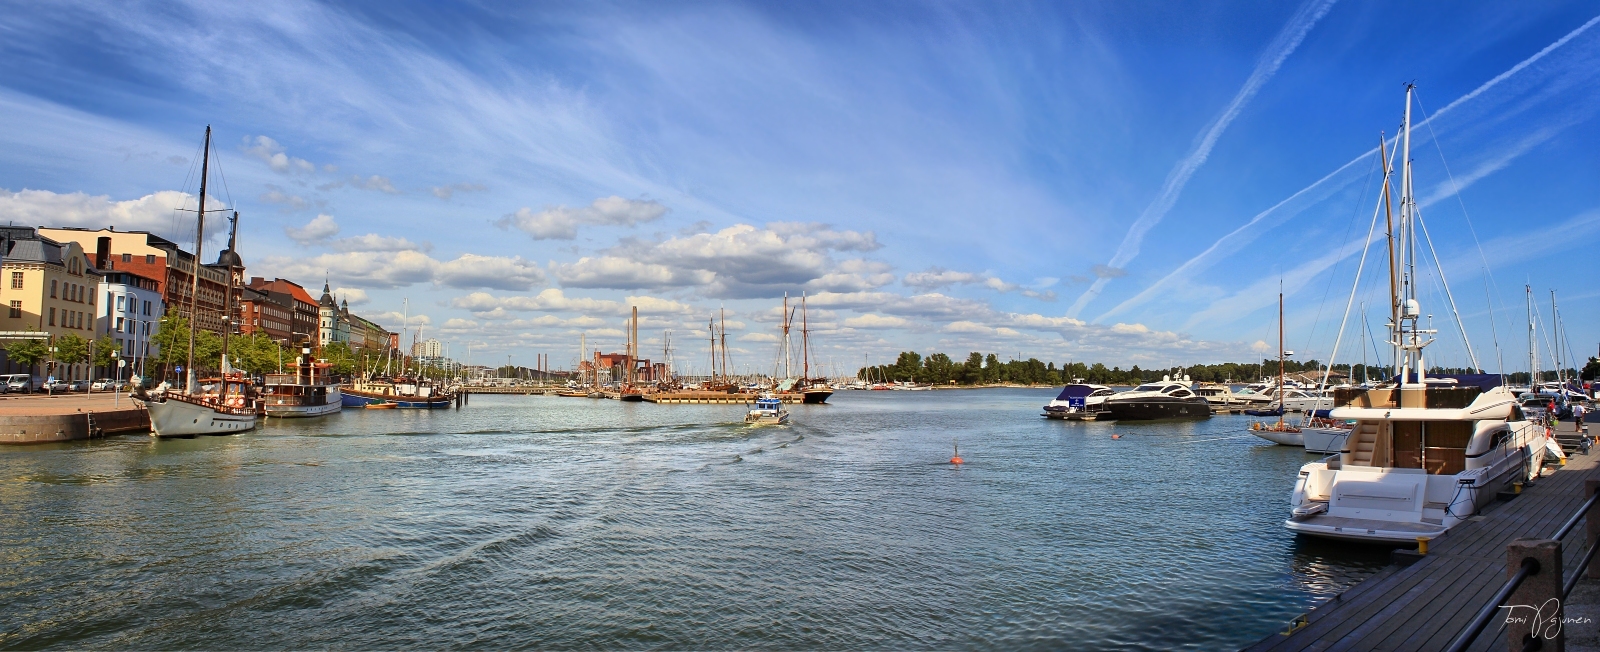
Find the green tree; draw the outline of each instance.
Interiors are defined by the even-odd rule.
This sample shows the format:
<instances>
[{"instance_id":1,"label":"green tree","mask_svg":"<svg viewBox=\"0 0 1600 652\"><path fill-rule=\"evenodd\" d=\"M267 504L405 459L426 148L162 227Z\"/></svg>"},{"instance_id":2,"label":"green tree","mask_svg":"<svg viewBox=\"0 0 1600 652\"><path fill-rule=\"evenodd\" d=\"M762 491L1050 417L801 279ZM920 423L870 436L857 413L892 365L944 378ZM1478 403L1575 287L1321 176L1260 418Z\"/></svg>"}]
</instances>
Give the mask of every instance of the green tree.
<instances>
[{"instance_id":1,"label":"green tree","mask_svg":"<svg viewBox=\"0 0 1600 652\"><path fill-rule=\"evenodd\" d=\"M156 362L167 365L181 365L187 360L189 329L188 320L176 315L167 315L160 320L157 331L152 339L154 344L159 348L159 354L156 358Z\"/></svg>"},{"instance_id":2,"label":"green tree","mask_svg":"<svg viewBox=\"0 0 1600 652\"><path fill-rule=\"evenodd\" d=\"M323 347L321 351L321 358L326 362L332 365L331 369L333 373L341 375L348 375L354 370L355 358L348 345L342 342L333 342Z\"/></svg>"},{"instance_id":3,"label":"green tree","mask_svg":"<svg viewBox=\"0 0 1600 652\"><path fill-rule=\"evenodd\" d=\"M49 356L48 346L43 339L19 339L10 341L6 346L6 351L9 360L27 368L30 374L38 363Z\"/></svg>"},{"instance_id":4,"label":"green tree","mask_svg":"<svg viewBox=\"0 0 1600 652\"><path fill-rule=\"evenodd\" d=\"M56 337L53 345L55 349L53 357L56 361L65 365L74 365L87 361L89 357L88 340L72 333Z\"/></svg>"},{"instance_id":5,"label":"green tree","mask_svg":"<svg viewBox=\"0 0 1600 652\"><path fill-rule=\"evenodd\" d=\"M95 340L92 365L97 368L109 369L114 367L121 354L121 346L107 334Z\"/></svg>"}]
</instances>

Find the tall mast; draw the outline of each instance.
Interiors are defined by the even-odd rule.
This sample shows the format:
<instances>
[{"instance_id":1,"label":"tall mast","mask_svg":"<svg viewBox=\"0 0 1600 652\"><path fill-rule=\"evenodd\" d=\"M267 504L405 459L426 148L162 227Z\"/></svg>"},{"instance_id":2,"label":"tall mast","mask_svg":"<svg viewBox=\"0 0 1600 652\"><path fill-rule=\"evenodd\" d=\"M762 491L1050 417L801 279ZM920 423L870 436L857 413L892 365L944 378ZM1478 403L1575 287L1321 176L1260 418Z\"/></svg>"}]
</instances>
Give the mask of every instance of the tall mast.
<instances>
[{"instance_id":1,"label":"tall mast","mask_svg":"<svg viewBox=\"0 0 1600 652\"><path fill-rule=\"evenodd\" d=\"M720 308L721 316L720 332L722 363L722 371L724 376L731 376L728 367L726 335L725 307Z\"/></svg>"},{"instance_id":2,"label":"tall mast","mask_svg":"<svg viewBox=\"0 0 1600 652\"><path fill-rule=\"evenodd\" d=\"M717 379L717 357L716 338L715 321L714 316L708 319L708 324L710 360L710 381L715 383Z\"/></svg>"},{"instance_id":3,"label":"tall mast","mask_svg":"<svg viewBox=\"0 0 1600 652\"><path fill-rule=\"evenodd\" d=\"M808 321L806 307L806 295L803 290L801 310L802 318L802 342L803 364L803 378L809 379L809 354Z\"/></svg>"},{"instance_id":4,"label":"tall mast","mask_svg":"<svg viewBox=\"0 0 1600 652\"><path fill-rule=\"evenodd\" d=\"M1284 360L1284 319L1283 315L1284 303L1284 295L1280 288L1279 299L1279 318L1278 322L1280 370L1278 386L1279 392L1279 422L1280 430L1284 421L1283 416L1285 411L1284 396L1285 365Z\"/></svg>"},{"instance_id":5,"label":"tall mast","mask_svg":"<svg viewBox=\"0 0 1600 652\"><path fill-rule=\"evenodd\" d=\"M199 272L203 239L206 193L209 163L209 142L212 128L208 125L205 132L202 167L198 204L196 242L194 255L191 261L191 287L189 313L190 330L186 366L186 390L191 396L196 393L196 373L194 367L195 347L198 322L197 300L199 281Z\"/></svg>"},{"instance_id":6,"label":"tall mast","mask_svg":"<svg viewBox=\"0 0 1600 652\"><path fill-rule=\"evenodd\" d=\"M579 384L582 385L586 383L588 377L582 371L581 365L587 355L586 350L586 333L580 333L580 355L578 356L579 364Z\"/></svg>"},{"instance_id":7,"label":"tall mast","mask_svg":"<svg viewBox=\"0 0 1600 652\"><path fill-rule=\"evenodd\" d=\"M1557 382L1564 386L1565 382L1561 353L1561 333L1555 292L1552 288L1551 292L1552 314L1552 334L1553 338L1552 355L1555 366Z\"/></svg>"},{"instance_id":8,"label":"tall mast","mask_svg":"<svg viewBox=\"0 0 1600 652\"><path fill-rule=\"evenodd\" d=\"M638 319L637 306L633 306L631 322L629 328L629 343L627 355L629 366L627 376L627 382L631 386L635 383L637 372L637 364L636 355L638 347L637 337Z\"/></svg>"},{"instance_id":9,"label":"tall mast","mask_svg":"<svg viewBox=\"0 0 1600 652\"><path fill-rule=\"evenodd\" d=\"M1530 368L1529 392L1535 391L1537 383L1537 353L1535 331L1532 309L1531 285L1525 285L1528 328L1528 345Z\"/></svg>"},{"instance_id":10,"label":"tall mast","mask_svg":"<svg viewBox=\"0 0 1600 652\"><path fill-rule=\"evenodd\" d=\"M227 272L228 276L227 291L225 298L222 346L222 358L224 373L229 365L227 364L229 353L229 337L236 321L233 302L234 278L234 267L232 258L227 259ZM239 216L238 211L234 211L230 223L229 242L227 251L232 252L237 256L236 243L236 233Z\"/></svg>"},{"instance_id":11,"label":"tall mast","mask_svg":"<svg viewBox=\"0 0 1600 652\"><path fill-rule=\"evenodd\" d=\"M791 351L790 334L792 317L788 305L788 296L786 291L783 299L782 328L782 334L783 374L784 378L792 377L791 368Z\"/></svg>"},{"instance_id":12,"label":"tall mast","mask_svg":"<svg viewBox=\"0 0 1600 652\"><path fill-rule=\"evenodd\" d=\"M1386 237L1389 271L1391 350L1391 363L1397 372L1400 352L1398 339L1394 332L1400 322L1400 302L1397 282L1398 278L1396 256L1396 247L1390 179L1392 172L1388 166L1388 157L1384 143L1384 136L1380 132L1380 158L1384 172L1383 196L1386 224Z\"/></svg>"}]
</instances>

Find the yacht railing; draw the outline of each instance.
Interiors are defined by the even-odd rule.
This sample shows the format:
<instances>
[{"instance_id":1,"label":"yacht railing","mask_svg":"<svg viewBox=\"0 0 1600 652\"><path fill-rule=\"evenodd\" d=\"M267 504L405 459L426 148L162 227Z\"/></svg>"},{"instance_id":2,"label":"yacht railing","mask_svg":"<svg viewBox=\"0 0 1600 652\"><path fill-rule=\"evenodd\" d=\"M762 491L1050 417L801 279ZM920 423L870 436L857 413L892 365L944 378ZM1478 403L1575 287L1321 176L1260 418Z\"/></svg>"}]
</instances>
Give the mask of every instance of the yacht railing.
<instances>
[{"instance_id":1,"label":"yacht railing","mask_svg":"<svg viewBox=\"0 0 1600 652\"><path fill-rule=\"evenodd\" d=\"M1508 546L1508 556L1522 550L1522 558L1517 572L1508 579L1446 649L1450 652L1460 652L1468 649L1512 597L1527 579L1539 575L1544 565L1549 564L1559 570L1564 538L1572 532L1580 521L1588 521L1589 547L1581 560L1565 579L1554 584L1559 588L1559 595L1542 594L1527 596L1528 605L1542 605L1536 618L1519 618L1523 629L1533 629L1521 637L1521 645L1508 641L1512 650L1538 650L1546 642L1565 637L1563 623L1560 619L1563 613L1559 608L1555 614L1544 614L1542 606L1553 598L1558 606L1567 598L1585 574L1600 547L1600 480L1588 480L1584 487L1590 496L1548 540L1521 540ZM1500 634L1512 619L1508 616L1501 618L1501 625L1495 635ZM1539 544L1544 544L1544 551L1536 550ZM1537 557L1545 557L1546 563L1542 564Z\"/></svg>"}]
</instances>

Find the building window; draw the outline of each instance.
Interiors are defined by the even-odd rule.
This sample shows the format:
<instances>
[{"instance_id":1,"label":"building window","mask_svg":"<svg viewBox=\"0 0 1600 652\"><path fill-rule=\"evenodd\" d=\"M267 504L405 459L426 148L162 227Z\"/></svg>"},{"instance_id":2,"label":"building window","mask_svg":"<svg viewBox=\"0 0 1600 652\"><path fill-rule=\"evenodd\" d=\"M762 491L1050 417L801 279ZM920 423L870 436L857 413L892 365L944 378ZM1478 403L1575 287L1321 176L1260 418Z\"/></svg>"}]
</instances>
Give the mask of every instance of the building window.
<instances>
[{"instance_id":1,"label":"building window","mask_svg":"<svg viewBox=\"0 0 1600 652\"><path fill-rule=\"evenodd\" d=\"M50 288L50 298L57 298L57 281L52 278ZM18 278L14 276L13 283L14 288L20 287Z\"/></svg>"},{"instance_id":2,"label":"building window","mask_svg":"<svg viewBox=\"0 0 1600 652\"><path fill-rule=\"evenodd\" d=\"M147 316L151 315L151 301L143 301L143 314Z\"/></svg>"},{"instance_id":3,"label":"building window","mask_svg":"<svg viewBox=\"0 0 1600 652\"><path fill-rule=\"evenodd\" d=\"M20 318L22 314L21 308L22 302L14 300L15 301L10 301L9 308L9 317L14 318Z\"/></svg>"},{"instance_id":4,"label":"building window","mask_svg":"<svg viewBox=\"0 0 1600 652\"><path fill-rule=\"evenodd\" d=\"M152 254L147 254L145 258L146 258L146 264L151 265L155 264L155 260L156 256Z\"/></svg>"},{"instance_id":5,"label":"building window","mask_svg":"<svg viewBox=\"0 0 1600 652\"><path fill-rule=\"evenodd\" d=\"M56 315L56 309L52 307L48 309L48 325L54 326L56 322L55 313Z\"/></svg>"},{"instance_id":6,"label":"building window","mask_svg":"<svg viewBox=\"0 0 1600 652\"><path fill-rule=\"evenodd\" d=\"M124 297L120 296L116 296L116 310L122 311L124 307ZM108 295L108 304L110 301L110 295Z\"/></svg>"},{"instance_id":7,"label":"building window","mask_svg":"<svg viewBox=\"0 0 1600 652\"><path fill-rule=\"evenodd\" d=\"M23 289L23 284L24 272L14 272L12 274L12 289Z\"/></svg>"},{"instance_id":8,"label":"building window","mask_svg":"<svg viewBox=\"0 0 1600 652\"><path fill-rule=\"evenodd\" d=\"M132 254L125 253L121 255L122 262L127 263L131 263Z\"/></svg>"}]
</instances>

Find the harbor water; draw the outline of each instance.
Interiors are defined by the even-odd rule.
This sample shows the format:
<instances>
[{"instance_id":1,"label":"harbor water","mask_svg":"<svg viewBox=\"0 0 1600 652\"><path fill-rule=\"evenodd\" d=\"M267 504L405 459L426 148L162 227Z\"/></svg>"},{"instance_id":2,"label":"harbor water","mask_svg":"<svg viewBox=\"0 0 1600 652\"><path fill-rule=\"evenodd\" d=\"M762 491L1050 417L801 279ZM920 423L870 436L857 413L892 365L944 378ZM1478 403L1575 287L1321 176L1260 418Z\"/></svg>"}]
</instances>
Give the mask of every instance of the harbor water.
<instances>
[{"instance_id":1,"label":"harbor water","mask_svg":"<svg viewBox=\"0 0 1600 652\"><path fill-rule=\"evenodd\" d=\"M1312 456L1249 436L1246 416L1181 422L1085 423L1044 420L1038 412L1054 390L993 389L922 392L839 392L826 406L795 405L790 426L746 427L743 406L673 405L534 396L477 396L461 411L351 411L315 421L274 420L248 435L158 441L143 435L0 450L0 647L9 648L729 648L1234 649L1272 633L1316 602L1342 591L1387 564L1387 549L1295 539L1281 525L1297 468ZM954 440L966 464L949 465Z\"/></svg>"}]
</instances>

